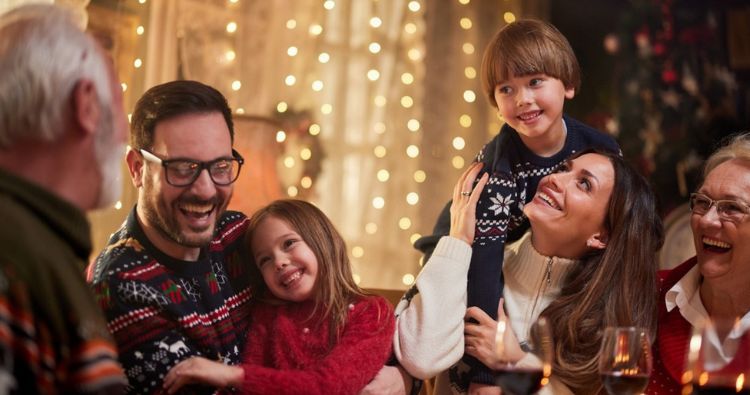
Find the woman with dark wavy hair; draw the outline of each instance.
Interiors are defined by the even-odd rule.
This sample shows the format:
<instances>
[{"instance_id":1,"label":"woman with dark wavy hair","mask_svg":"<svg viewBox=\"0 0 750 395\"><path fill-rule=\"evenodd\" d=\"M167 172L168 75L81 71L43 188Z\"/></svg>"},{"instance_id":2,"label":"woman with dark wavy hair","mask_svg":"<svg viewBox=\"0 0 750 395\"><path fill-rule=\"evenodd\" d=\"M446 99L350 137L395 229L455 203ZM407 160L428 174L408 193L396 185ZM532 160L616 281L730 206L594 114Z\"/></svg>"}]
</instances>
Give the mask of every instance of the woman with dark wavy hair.
<instances>
[{"instance_id":1,"label":"woman with dark wavy hair","mask_svg":"<svg viewBox=\"0 0 750 395\"><path fill-rule=\"evenodd\" d=\"M473 186L481 165L472 166L460 179L454 190L450 236L443 238L417 280L418 295L400 306L395 344L396 353L402 365L415 377L427 378L442 372L436 383L436 393L463 393L469 391L468 383L462 382L462 365L453 366L464 352L477 358L489 367L496 366L501 361L525 365L534 363L532 356L523 351L520 344L527 338L529 324L544 315L551 324L555 346L552 380L541 393L566 394L596 394L603 391L598 372L598 355L603 329L609 326L636 326L646 328L653 336L656 326L656 254L663 241L663 230L655 205L655 197L646 180L618 155L600 151L583 151L570 159L556 172L542 179L533 200L523 208L532 228L515 243L506 246L503 273L505 278L504 311L499 311L499 318L510 317L513 331L518 340L516 348L507 348L502 356L495 355L494 339L497 323L478 308L466 308L462 279L466 279L475 225L475 206L487 177L483 177ZM499 393L499 387L472 384L471 393ZM464 317L475 319L478 323L464 322Z\"/></svg>"}]
</instances>

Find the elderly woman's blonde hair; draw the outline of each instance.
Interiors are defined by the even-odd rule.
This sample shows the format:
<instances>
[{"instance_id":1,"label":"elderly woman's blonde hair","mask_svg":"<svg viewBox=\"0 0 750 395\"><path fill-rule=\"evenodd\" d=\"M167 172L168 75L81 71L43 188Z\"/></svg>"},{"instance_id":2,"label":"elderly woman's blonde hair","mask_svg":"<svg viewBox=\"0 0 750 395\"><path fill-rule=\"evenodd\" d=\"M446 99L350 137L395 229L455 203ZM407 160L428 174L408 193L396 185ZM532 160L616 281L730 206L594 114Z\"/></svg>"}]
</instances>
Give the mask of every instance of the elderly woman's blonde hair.
<instances>
[{"instance_id":1,"label":"elderly woman's blonde hair","mask_svg":"<svg viewBox=\"0 0 750 395\"><path fill-rule=\"evenodd\" d=\"M750 132L742 132L727 138L725 143L710 156L706 161L703 173L704 177L707 175L720 164L733 159L744 161L750 164Z\"/></svg>"}]
</instances>

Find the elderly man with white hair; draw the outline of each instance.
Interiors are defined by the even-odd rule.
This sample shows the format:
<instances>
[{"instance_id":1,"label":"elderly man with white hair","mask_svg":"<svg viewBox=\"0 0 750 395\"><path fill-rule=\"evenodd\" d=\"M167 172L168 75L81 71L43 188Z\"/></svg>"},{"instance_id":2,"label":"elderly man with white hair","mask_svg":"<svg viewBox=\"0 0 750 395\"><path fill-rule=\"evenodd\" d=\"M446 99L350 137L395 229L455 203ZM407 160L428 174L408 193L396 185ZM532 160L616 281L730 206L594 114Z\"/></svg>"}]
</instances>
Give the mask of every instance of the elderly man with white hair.
<instances>
[{"instance_id":1,"label":"elderly man with white hair","mask_svg":"<svg viewBox=\"0 0 750 395\"><path fill-rule=\"evenodd\" d=\"M119 393L127 382L117 359L117 352L100 309L84 279L83 271L91 251L90 230L84 211L111 205L119 196L121 163L126 135L126 125L120 88L109 58L90 36L82 32L69 12L55 5L25 5L0 15L0 223L0 308L0 393Z\"/></svg>"}]
</instances>

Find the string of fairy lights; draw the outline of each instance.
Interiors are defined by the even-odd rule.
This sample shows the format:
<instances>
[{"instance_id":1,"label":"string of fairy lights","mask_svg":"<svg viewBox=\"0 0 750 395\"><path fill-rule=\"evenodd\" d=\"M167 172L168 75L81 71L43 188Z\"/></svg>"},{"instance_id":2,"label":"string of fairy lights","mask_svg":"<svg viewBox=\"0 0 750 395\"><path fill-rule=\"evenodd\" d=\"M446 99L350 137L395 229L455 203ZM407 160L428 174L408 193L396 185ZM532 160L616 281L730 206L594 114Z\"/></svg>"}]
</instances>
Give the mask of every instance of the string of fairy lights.
<instances>
[{"instance_id":1,"label":"string of fairy lights","mask_svg":"<svg viewBox=\"0 0 750 395\"><path fill-rule=\"evenodd\" d=\"M421 122L423 115L422 107L421 88L424 73L423 60L425 55L424 40L424 12L422 3L415 1L411 1L406 4L409 11L403 22L403 35L409 39L406 53L409 69L404 71L399 78L404 87L405 94L401 98L399 103L403 108L405 113L402 119L407 119L405 126L409 133L407 145L404 152L408 158L416 161L420 155L420 144L424 138L424 132L421 126ZM411 244L422 236L417 232L413 232L414 222L411 218L416 215L420 198L418 191L419 185L427 181L427 173L418 167L412 169L412 175L406 184L408 188L403 194L409 214L398 218L398 228L408 237ZM401 279L403 284L410 285L415 281L414 273L405 273Z\"/></svg>"},{"instance_id":2,"label":"string of fairy lights","mask_svg":"<svg viewBox=\"0 0 750 395\"><path fill-rule=\"evenodd\" d=\"M134 83L134 81L138 78L134 73L132 74L126 72L125 75L131 75L131 77L128 81L124 81L121 77L121 88L124 95L125 95ZM140 40L146 33L146 27L141 23L135 27L136 45L142 47L144 46ZM133 71L141 72L145 63L141 55L136 55L131 64L132 64ZM123 200L117 200L114 205L114 209L120 211L123 207ZM135 0L139 7L146 7L147 0ZM133 103L126 101L126 108L131 110ZM131 121L132 113L128 113L127 117L129 124Z\"/></svg>"},{"instance_id":3,"label":"string of fairy lights","mask_svg":"<svg viewBox=\"0 0 750 395\"><path fill-rule=\"evenodd\" d=\"M424 72L424 0L407 1L400 21L391 21L381 12L385 7L376 0L372 0L372 11L367 24L370 38L365 46L369 63L364 73L371 97L371 108L366 121L367 127L376 137L368 152L374 165L372 177L378 183L368 200L373 209L383 211L387 204L400 205L395 218L382 216L362 220L363 233L369 237L388 231L393 227L392 221L403 234L404 248L409 249L406 239L411 245L422 235L415 230L417 210L421 200L419 186L428 180L429 174L418 166L421 153L420 146L425 137L422 125L422 80ZM279 85L282 99L275 102L275 112L283 114L298 105L294 98L307 97L316 104L311 110L312 121L307 130L308 135L319 139L335 126L330 117L336 109L332 82L326 80L337 53L324 45L326 13L334 12L339 5L336 0L321 1L322 13L316 14L320 18L291 17L282 22L289 42L279 49L288 60L289 70L282 73ZM456 0L461 7L461 16L453 27L462 31L461 59L464 77L455 95L461 103L451 144L450 164L455 169L462 170L475 153L466 148L473 123L472 109L479 104L477 91L482 48L476 48L479 37L469 0ZM280 167L291 171L314 159L315 151L308 146L302 145L294 152L284 152ZM241 70L235 67L236 74L228 73L225 90L229 91L236 114L245 114L238 92L243 88ZM283 191L290 197L297 197L302 189L308 190L316 187L314 179L300 172L300 180ZM354 265L367 257L366 244L355 241L349 245ZM398 47L399 69L390 69L380 61L384 53ZM228 36L236 38L242 27L239 17L227 22L223 29ZM229 47L217 61L227 65L238 60L237 49ZM277 144L288 143L288 130L278 129L275 136ZM401 23L397 37L391 37L384 31L391 23ZM132 68L141 73L146 60L139 56L132 60ZM405 286L415 282L415 273L407 272L400 279ZM227 0L227 10L238 11L240 0ZM503 15L504 22L511 23L517 18L511 11ZM497 119L488 124L491 133L495 133L500 125ZM146 27L138 25L135 32L139 40L146 32ZM314 48L315 54L302 53L302 48ZM132 0L145 8L148 0ZM355 272L355 280L359 283L362 276ZM122 209L122 202L116 202L115 209ZM317 39L317 45L303 47ZM123 92L129 88L127 83L122 83ZM295 70L293 64L306 66ZM393 168L393 163L407 163ZM398 40L397 46L388 39ZM395 124L392 119L404 120ZM399 94L393 96L394 88Z\"/></svg>"},{"instance_id":4,"label":"string of fairy lights","mask_svg":"<svg viewBox=\"0 0 750 395\"><path fill-rule=\"evenodd\" d=\"M296 74L292 67L289 72L284 73L283 84L290 92L297 90L310 90L314 94L322 91L324 87L324 82L312 72L305 76ZM282 160L283 168L291 170L298 166L304 166L304 163L313 159L313 150L308 146L303 144L296 152L285 152ZM313 188L313 180L309 175L299 172L301 176L297 183L287 186L286 192L289 197L297 197L300 192L299 188L308 189ZM301 43L293 42L285 49L285 54L289 59L288 64L293 64L295 59L299 57ZM285 28L290 32L289 37L304 37L304 32L300 35L292 34L304 28L296 19L292 18L285 21ZM314 40L323 33L323 26L318 23L311 23L307 28L307 36ZM322 127L317 123L311 123L307 130L308 134L313 137L319 136ZM276 110L280 115L289 110L289 104L283 100L277 103ZM330 55L326 52L320 52L317 56L317 62L324 65L330 61ZM276 141L281 144L287 141L287 132L279 129L276 134ZM319 109L322 114L330 114L334 108L329 104L324 102ZM289 96L297 96L293 93Z\"/></svg>"}]
</instances>

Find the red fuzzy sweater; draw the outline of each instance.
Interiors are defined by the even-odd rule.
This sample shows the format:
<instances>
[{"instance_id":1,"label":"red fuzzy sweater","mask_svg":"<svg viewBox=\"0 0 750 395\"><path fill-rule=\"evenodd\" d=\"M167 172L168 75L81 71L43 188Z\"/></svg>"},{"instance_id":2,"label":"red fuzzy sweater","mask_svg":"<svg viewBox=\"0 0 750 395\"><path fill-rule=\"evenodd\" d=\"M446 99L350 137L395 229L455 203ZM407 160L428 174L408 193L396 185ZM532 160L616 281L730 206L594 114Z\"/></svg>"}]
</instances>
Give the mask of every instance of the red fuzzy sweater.
<instances>
[{"instance_id":1,"label":"red fuzzy sweater","mask_svg":"<svg viewBox=\"0 0 750 395\"><path fill-rule=\"evenodd\" d=\"M248 394L356 394L371 380L383 366L391 352L395 320L391 305L383 298L371 295L351 305L347 321L336 344L329 347L329 321L322 318L320 313L308 321L313 306L313 302L295 303L279 306L257 303L251 315L253 322L249 332L243 362L246 377L240 392Z\"/></svg>"}]
</instances>

